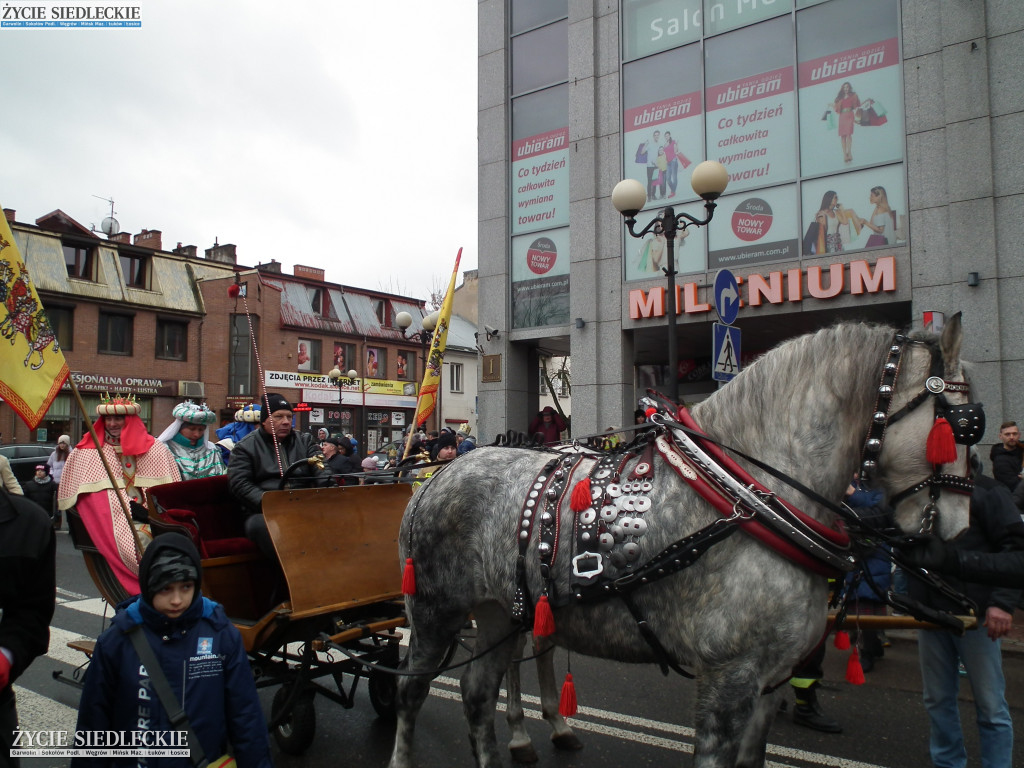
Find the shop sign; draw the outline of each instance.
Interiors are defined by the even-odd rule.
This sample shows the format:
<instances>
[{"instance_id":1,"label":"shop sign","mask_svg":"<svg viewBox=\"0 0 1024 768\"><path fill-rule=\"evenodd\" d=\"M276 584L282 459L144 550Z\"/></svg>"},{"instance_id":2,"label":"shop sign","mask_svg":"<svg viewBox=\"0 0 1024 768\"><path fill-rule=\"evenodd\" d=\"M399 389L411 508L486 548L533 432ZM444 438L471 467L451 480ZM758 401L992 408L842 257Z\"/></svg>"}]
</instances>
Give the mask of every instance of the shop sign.
<instances>
[{"instance_id":1,"label":"shop sign","mask_svg":"<svg viewBox=\"0 0 1024 768\"><path fill-rule=\"evenodd\" d=\"M342 391L361 393L364 385L366 394L403 395L406 382L393 380L364 378L366 379L344 377L336 381L324 374L280 371L266 371L264 378L268 391L277 388L293 388L306 390L338 391L340 382Z\"/></svg>"},{"instance_id":2,"label":"shop sign","mask_svg":"<svg viewBox=\"0 0 1024 768\"><path fill-rule=\"evenodd\" d=\"M78 372L71 372L71 377L79 390L85 392L108 392L113 393L172 396L177 395L177 380L166 382L162 379L150 378L116 376ZM70 389L70 384L65 384L64 389Z\"/></svg>"},{"instance_id":3,"label":"shop sign","mask_svg":"<svg viewBox=\"0 0 1024 768\"><path fill-rule=\"evenodd\" d=\"M836 263L826 267L814 266L804 270L796 269L773 271L767 275L753 274L736 278L742 294L740 306L758 307L767 304L795 303L807 298L826 300L840 296L847 288L851 295L871 294L896 291L895 257L878 258L873 268L866 260L853 260L847 265ZM665 316L665 287L658 286L648 291L637 289L631 290L628 297L630 318L634 320ZM677 306L681 314L697 314L711 312L712 304L699 302L698 283L690 282L677 287Z\"/></svg>"}]
</instances>

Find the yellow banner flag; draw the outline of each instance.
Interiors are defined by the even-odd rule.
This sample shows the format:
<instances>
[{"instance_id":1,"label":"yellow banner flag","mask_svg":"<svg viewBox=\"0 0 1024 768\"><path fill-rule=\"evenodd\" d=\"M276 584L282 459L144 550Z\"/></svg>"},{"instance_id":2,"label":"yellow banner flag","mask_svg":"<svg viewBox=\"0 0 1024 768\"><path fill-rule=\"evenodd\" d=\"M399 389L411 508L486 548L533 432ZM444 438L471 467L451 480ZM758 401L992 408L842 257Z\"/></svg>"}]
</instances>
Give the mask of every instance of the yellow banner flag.
<instances>
[{"instance_id":1,"label":"yellow banner flag","mask_svg":"<svg viewBox=\"0 0 1024 768\"><path fill-rule=\"evenodd\" d=\"M69 375L69 369L16 244L6 217L0 216L0 337L0 396L22 419L30 429L36 429Z\"/></svg>"},{"instance_id":2,"label":"yellow banner flag","mask_svg":"<svg viewBox=\"0 0 1024 768\"><path fill-rule=\"evenodd\" d=\"M437 325L432 338L431 345L417 404L415 420L416 426L421 426L431 414L436 406L438 392L442 376L442 366L452 308L455 285L462 253L462 247L458 252L448 289L443 302Z\"/></svg>"}]
</instances>

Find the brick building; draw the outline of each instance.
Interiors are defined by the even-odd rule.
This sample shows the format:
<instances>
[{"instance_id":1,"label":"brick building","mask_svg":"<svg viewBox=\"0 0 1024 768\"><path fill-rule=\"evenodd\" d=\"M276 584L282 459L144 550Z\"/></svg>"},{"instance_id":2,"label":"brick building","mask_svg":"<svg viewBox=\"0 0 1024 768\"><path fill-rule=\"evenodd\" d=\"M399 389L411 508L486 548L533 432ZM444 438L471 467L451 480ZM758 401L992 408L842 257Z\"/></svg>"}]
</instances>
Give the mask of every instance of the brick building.
<instances>
[{"instance_id":1,"label":"brick building","mask_svg":"<svg viewBox=\"0 0 1024 768\"><path fill-rule=\"evenodd\" d=\"M413 418L425 352L420 340L425 307L421 300L325 282L323 269L296 265L293 276L284 274L276 261L253 268L237 266L236 245L216 243L200 256L196 247L178 245L172 252L162 250L162 235L157 229L102 238L58 210L27 224L16 220L15 210L4 210L90 415L103 392L130 392L140 401L146 427L156 435L171 421L171 409L185 397L208 403L227 423L239 407L257 400L264 387L303 407L297 413L297 427L312 430L322 426L334 433L353 433L369 451L399 436ZM476 424L476 351L472 326L456 317L450 331L441 409L426 426ZM68 433L77 441L85 427L68 386L64 388L38 429L30 432L9 408L0 405L0 431L8 442L54 442L59 434ZM408 339L396 324L396 316L403 311L414 317ZM344 375L340 380L329 377L335 367ZM233 284L243 292L229 296Z\"/></svg>"}]
</instances>

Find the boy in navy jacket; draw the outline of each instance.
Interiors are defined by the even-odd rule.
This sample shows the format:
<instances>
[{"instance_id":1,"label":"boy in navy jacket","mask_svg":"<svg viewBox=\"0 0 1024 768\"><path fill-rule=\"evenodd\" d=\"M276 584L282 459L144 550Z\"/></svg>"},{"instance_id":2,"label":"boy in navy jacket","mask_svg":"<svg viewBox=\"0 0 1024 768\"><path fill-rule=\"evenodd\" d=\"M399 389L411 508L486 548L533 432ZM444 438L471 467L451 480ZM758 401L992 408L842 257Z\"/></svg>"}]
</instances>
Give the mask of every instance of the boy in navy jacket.
<instances>
[{"instance_id":1,"label":"boy in navy jacket","mask_svg":"<svg viewBox=\"0 0 1024 768\"><path fill-rule=\"evenodd\" d=\"M269 768L271 764L268 733L242 639L218 603L201 596L201 558L191 541L178 533L158 536L144 553L138 577L142 594L121 604L109 628L99 637L85 680L77 725L77 731L175 731L152 685L128 634L137 627L145 634L178 701L183 704L189 723L209 760L227 752L229 741L239 768ZM146 764L165 768L192 768L188 757L150 758ZM106 766L114 761L109 758L75 758L71 766Z\"/></svg>"}]
</instances>

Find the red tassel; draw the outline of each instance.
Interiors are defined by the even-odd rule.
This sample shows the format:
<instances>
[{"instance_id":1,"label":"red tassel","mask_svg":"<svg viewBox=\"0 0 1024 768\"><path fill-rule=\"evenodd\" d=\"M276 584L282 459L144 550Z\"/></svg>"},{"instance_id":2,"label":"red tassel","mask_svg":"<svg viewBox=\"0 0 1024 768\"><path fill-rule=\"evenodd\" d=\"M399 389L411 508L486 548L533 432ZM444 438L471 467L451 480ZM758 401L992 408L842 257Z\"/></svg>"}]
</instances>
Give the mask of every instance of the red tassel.
<instances>
[{"instance_id":1,"label":"red tassel","mask_svg":"<svg viewBox=\"0 0 1024 768\"><path fill-rule=\"evenodd\" d=\"M533 632L534 638L548 636L554 633L555 629L553 614L548 599L547 595L542 595L535 606L535 618Z\"/></svg>"},{"instance_id":2,"label":"red tassel","mask_svg":"<svg viewBox=\"0 0 1024 768\"><path fill-rule=\"evenodd\" d=\"M652 415L658 414L657 408L652 406L646 409L645 413L645 417L649 420Z\"/></svg>"},{"instance_id":3,"label":"red tassel","mask_svg":"<svg viewBox=\"0 0 1024 768\"><path fill-rule=\"evenodd\" d=\"M571 717L578 712L577 699L573 678L571 673L567 673L561 692L559 708L559 713L564 717Z\"/></svg>"},{"instance_id":4,"label":"red tassel","mask_svg":"<svg viewBox=\"0 0 1024 768\"><path fill-rule=\"evenodd\" d=\"M844 630L840 630L835 633L834 642L834 647L839 650L849 650L850 646L850 638L848 632Z\"/></svg>"},{"instance_id":5,"label":"red tassel","mask_svg":"<svg viewBox=\"0 0 1024 768\"><path fill-rule=\"evenodd\" d=\"M591 504L591 490L589 477L586 477L575 485L570 498L570 508L576 513L588 508Z\"/></svg>"},{"instance_id":6,"label":"red tassel","mask_svg":"<svg viewBox=\"0 0 1024 768\"><path fill-rule=\"evenodd\" d=\"M926 458L928 462L934 465L954 463L957 458L957 452L955 440L951 426L945 418L939 417L935 422L928 436L926 444Z\"/></svg>"},{"instance_id":7,"label":"red tassel","mask_svg":"<svg viewBox=\"0 0 1024 768\"><path fill-rule=\"evenodd\" d=\"M860 661L858 649L854 647L848 661L846 673L846 680L853 685L863 685L865 682L865 676Z\"/></svg>"},{"instance_id":8,"label":"red tassel","mask_svg":"<svg viewBox=\"0 0 1024 768\"><path fill-rule=\"evenodd\" d=\"M416 585L414 567L412 557L406 559L403 573L402 586L402 593L405 595L414 595L416 592Z\"/></svg>"}]
</instances>

